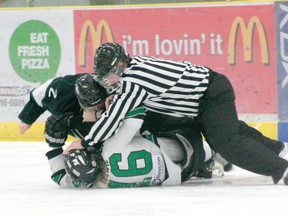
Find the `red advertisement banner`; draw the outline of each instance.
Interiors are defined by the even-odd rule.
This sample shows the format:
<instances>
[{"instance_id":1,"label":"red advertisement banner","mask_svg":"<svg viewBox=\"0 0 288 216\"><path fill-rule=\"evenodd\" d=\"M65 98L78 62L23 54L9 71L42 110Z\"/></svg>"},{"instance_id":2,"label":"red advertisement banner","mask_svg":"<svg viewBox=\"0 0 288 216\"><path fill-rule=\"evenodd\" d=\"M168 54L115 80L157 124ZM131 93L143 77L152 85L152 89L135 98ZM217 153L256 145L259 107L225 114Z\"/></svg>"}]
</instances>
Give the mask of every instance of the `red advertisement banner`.
<instances>
[{"instance_id":1,"label":"red advertisement banner","mask_svg":"<svg viewBox=\"0 0 288 216\"><path fill-rule=\"evenodd\" d=\"M93 72L93 56L95 51L100 44L106 42L116 42L122 45L131 56L138 55L148 55L176 60L187 60L197 64L202 64L228 76L234 86L236 94L236 104L239 113L252 113L273 114L277 113L276 70L275 25L273 4L267 4L227 6L222 5L208 6L195 6L155 8L139 8L74 10L75 50L76 73Z\"/></svg>"}]
</instances>

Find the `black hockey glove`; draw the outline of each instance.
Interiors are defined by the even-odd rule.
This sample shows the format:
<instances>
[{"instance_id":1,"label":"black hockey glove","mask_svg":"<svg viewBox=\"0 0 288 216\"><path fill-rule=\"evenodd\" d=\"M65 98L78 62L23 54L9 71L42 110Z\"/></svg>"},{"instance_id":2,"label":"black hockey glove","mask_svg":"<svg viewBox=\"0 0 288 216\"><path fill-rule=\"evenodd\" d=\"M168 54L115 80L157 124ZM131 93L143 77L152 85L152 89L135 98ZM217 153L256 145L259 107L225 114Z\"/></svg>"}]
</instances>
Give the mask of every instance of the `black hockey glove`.
<instances>
[{"instance_id":1,"label":"black hockey glove","mask_svg":"<svg viewBox=\"0 0 288 216\"><path fill-rule=\"evenodd\" d=\"M45 123L45 133L44 131L46 141L49 145L51 147L62 147L65 143L66 140L68 136L68 132L71 121L73 117L73 113L69 112L70 113L65 113L58 116L57 115L53 115L48 118L47 119Z\"/></svg>"}]
</instances>

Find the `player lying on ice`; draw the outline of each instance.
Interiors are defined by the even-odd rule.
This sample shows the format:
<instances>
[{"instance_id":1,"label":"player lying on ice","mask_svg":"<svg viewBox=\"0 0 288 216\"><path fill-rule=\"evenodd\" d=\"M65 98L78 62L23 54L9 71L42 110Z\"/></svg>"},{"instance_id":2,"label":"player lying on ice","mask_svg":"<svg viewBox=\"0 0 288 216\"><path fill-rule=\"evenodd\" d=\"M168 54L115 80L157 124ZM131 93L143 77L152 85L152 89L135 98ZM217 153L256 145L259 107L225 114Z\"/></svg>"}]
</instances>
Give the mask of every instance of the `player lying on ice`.
<instances>
[{"instance_id":1,"label":"player lying on ice","mask_svg":"<svg viewBox=\"0 0 288 216\"><path fill-rule=\"evenodd\" d=\"M170 117L162 116L162 131L155 136L142 128L145 132L140 135L139 131L141 127L146 114L144 109L140 107L129 112L123 122L121 127L114 136L107 140L100 146L78 150L71 150L65 155L62 148L67 137L70 121L73 116L68 113L59 116L53 115L46 120L45 131L46 141L53 149L46 154L49 160L52 172L52 179L63 187L95 187L102 188L131 187L153 185L178 185L194 176L211 178L213 168L218 175L222 175L223 169L219 163L216 168L211 160L213 152L209 147L206 142L202 143L201 135L197 130L193 131L190 126L187 131L185 119L180 120L175 126L175 121L169 123ZM86 82L82 79L75 85L80 85L81 89L76 87L76 93L83 110L84 121L95 121L96 119L87 119L87 116L95 117L100 110L97 110L95 115L94 104L95 97L91 98L82 92L87 90L88 85L84 88ZM90 101L91 107L86 106ZM154 131L159 126L154 126ZM85 100L86 107L83 106ZM205 160L209 163L204 164Z\"/></svg>"},{"instance_id":2,"label":"player lying on ice","mask_svg":"<svg viewBox=\"0 0 288 216\"><path fill-rule=\"evenodd\" d=\"M70 150L67 154L63 154L61 143L53 143L48 141L49 145L55 147L45 155L48 157L52 172L52 179L62 187L66 187L87 188L87 187L104 188L134 187L154 185L178 185L196 175L199 168L196 158L199 157L199 153L192 148L193 137L189 137L189 131L182 127L176 131L167 132L161 137L157 137L150 134L143 136L138 135L134 137L130 136L130 131L139 130L143 119L139 118L144 114L143 109L136 110L123 121L123 125L115 135L105 141L100 149L91 147L86 149L77 149ZM212 151L206 142L203 142L205 156L204 161L210 160L212 156ZM47 121L49 124L51 117ZM48 128L46 126L46 134Z\"/></svg>"}]
</instances>

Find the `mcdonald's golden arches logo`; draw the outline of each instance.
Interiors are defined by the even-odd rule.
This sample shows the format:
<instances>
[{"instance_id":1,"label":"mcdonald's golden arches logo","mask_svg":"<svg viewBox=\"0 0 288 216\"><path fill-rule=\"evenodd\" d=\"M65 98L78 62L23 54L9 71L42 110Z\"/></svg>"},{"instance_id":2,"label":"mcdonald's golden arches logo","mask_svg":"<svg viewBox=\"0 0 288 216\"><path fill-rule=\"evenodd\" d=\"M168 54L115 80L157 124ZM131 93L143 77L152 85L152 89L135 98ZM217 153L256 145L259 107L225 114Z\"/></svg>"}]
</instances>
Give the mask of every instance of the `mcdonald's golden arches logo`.
<instances>
[{"instance_id":1,"label":"mcdonald's golden arches logo","mask_svg":"<svg viewBox=\"0 0 288 216\"><path fill-rule=\"evenodd\" d=\"M259 39L261 47L261 62L266 65L269 64L269 60L268 43L265 30L262 23L261 22L257 16L255 16L251 17L247 26L242 17L239 16L235 18L231 27L228 44L228 64L233 65L235 65L236 61L236 53L237 37L239 33L239 27L242 33L243 46L244 56L244 60L247 62L252 62L253 54L253 40L255 28L258 30Z\"/></svg>"},{"instance_id":2,"label":"mcdonald's golden arches logo","mask_svg":"<svg viewBox=\"0 0 288 216\"><path fill-rule=\"evenodd\" d=\"M87 39L90 32L90 34L92 39L92 43L93 53L95 53L96 49L101 45L104 38L104 33L105 33L107 41L108 42L114 42L114 39L112 31L107 21L105 20L100 20L96 27L91 20L86 20L83 25L81 31L79 45L79 49L78 62L79 66L85 66L86 64L85 59L86 61L86 49Z\"/></svg>"}]
</instances>

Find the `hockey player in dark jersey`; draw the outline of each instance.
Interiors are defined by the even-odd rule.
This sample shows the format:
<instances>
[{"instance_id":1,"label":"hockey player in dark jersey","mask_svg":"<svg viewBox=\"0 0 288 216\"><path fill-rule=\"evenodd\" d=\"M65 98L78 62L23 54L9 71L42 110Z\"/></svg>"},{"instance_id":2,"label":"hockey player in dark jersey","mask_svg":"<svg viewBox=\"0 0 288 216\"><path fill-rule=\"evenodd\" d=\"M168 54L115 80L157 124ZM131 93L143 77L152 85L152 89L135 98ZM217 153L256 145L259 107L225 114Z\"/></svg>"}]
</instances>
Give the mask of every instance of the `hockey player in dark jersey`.
<instances>
[{"instance_id":1,"label":"hockey player in dark jersey","mask_svg":"<svg viewBox=\"0 0 288 216\"><path fill-rule=\"evenodd\" d=\"M87 85L87 83L91 83L94 87L89 94L94 95L95 102L99 104L103 108L105 99L107 97L105 89L98 84L97 82L93 81L93 75L88 73L84 74L72 75L66 75L68 76L54 78L47 81L43 84L36 88L30 93L30 99L24 107L18 117L21 121L19 123L19 130L20 134L24 134L26 130L30 128L33 123L46 111L50 112L53 115L60 115L66 113L71 113L68 115L73 116L71 124L70 123L71 130L69 130L70 135L77 137L82 138L89 132L93 123L87 122L82 122L82 111L81 104L79 104L75 92L75 85L76 81L83 82L83 85ZM83 91L82 94L88 94L88 92ZM85 100L82 100L85 106Z\"/></svg>"},{"instance_id":2,"label":"hockey player in dark jersey","mask_svg":"<svg viewBox=\"0 0 288 216\"><path fill-rule=\"evenodd\" d=\"M234 164L244 169L260 174L273 177L274 183L283 182L288 185L288 161L280 157L287 151L287 144L269 139L243 122L238 119L234 100L235 96L233 88L227 78L223 75L213 71L205 66L196 65L186 61L180 62L141 56L130 58L129 56L119 44L111 43L106 43L97 49L94 60L95 73L98 81L109 93L114 91L117 93L111 105L104 115L94 124L89 134L77 145L86 147L105 140L114 135L119 128L123 119L127 113L136 108L142 106L149 110L157 113L161 113L177 117L190 117L194 119L211 147ZM113 127L110 126L113 121Z\"/></svg>"}]
</instances>

